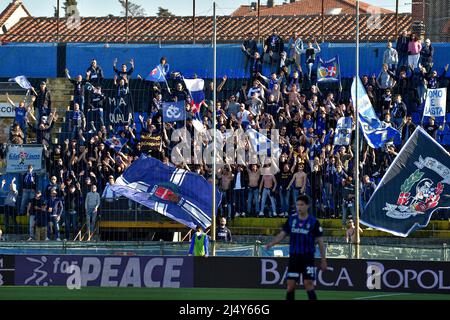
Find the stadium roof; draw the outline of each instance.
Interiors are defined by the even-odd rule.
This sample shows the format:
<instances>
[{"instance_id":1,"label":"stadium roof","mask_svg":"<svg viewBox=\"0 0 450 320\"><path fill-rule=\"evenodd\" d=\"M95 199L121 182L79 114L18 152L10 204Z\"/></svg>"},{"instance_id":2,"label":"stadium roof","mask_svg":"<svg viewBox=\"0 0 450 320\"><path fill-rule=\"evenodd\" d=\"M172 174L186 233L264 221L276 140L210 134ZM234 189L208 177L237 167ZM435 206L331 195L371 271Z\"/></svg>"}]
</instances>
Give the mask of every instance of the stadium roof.
<instances>
[{"instance_id":1,"label":"stadium roof","mask_svg":"<svg viewBox=\"0 0 450 320\"><path fill-rule=\"evenodd\" d=\"M0 19L15 14L17 18L4 35L0 35L0 39L4 45L9 42L50 42L75 43L79 42L96 43L124 43L193 42L193 21L191 16L162 18L158 17L132 17L128 19L128 40L126 36L126 18L113 16L101 17L80 17L79 23L74 19L68 22L66 18L60 18L59 23L59 37L57 29L57 19L53 17L32 17L21 2L17 0L9 4L7 8L0 14ZM305 40L316 36L320 41L322 29L322 16L317 14L304 16L261 16L260 21L260 36L264 38L270 35L275 26L286 40L296 31ZM242 41L250 31L257 34L257 16L251 16L241 17L237 16L218 16L217 21L217 42L233 42ZM362 14L360 23L361 31L361 41L382 41L396 36L395 26L396 14L382 14L376 19L370 18L370 14ZM355 16L351 14L324 15L324 41L339 42L350 42L355 41ZM211 42L213 34L213 20L211 16L200 16L195 18L195 41L200 42ZM398 14L398 30L409 29L412 21L411 14ZM333 0L346 3L353 1L347 0ZM26 11L25 15L21 8Z\"/></svg>"},{"instance_id":2,"label":"stadium roof","mask_svg":"<svg viewBox=\"0 0 450 320\"><path fill-rule=\"evenodd\" d=\"M128 41L138 43L192 41L192 17L173 17L169 18L147 17L129 18L129 34ZM68 29L64 19L60 19L60 33L59 42L98 42L121 43L126 42L126 22L124 17L82 17L79 29ZM260 26L260 33L263 38L270 35L274 27L278 28L280 34L286 38L296 32L305 39L315 36L320 39L321 31L321 16L293 16L289 17L261 17ZM56 18L23 18L1 38L3 42L58 42L57 37ZM218 17L217 37L219 42L241 41L249 31L257 32L257 17ZM355 17L351 15L337 15L335 16L325 16L324 24L325 41L355 41ZM396 36L395 27L395 14L380 15L379 28L368 28L368 21L369 15L362 15L360 24L361 30L361 41L382 41ZM213 33L213 22L211 17L196 17L196 41L211 41ZM399 14L399 30L408 29L412 21L410 14Z\"/></svg>"},{"instance_id":3,"label":"stadium roof","mask_svg":"<svg viewBox=\"0 0 450 320\"><path fill-rule=\"evenodd\" d=\"M272 7L268 7L265 5L260 5L260 16L268 16L279 15L283 16L308 15L319 15L322 11L322 1L318 0L298 0L291 3L284 3L280 5L275 5ZM354 14L356 10L356 0L324 0L324 10L325 14L330 14L335 9L343 9L341 10L335 10L335 12L340 12L340 14ZM242 5L231 14L231 16L257 16L257 10L249 5ZM371 13L371 10L376 10L380 13L385 14L395 12L379 7L370 5L360 1L360 13Z\"/></svg>"}]
</instances>

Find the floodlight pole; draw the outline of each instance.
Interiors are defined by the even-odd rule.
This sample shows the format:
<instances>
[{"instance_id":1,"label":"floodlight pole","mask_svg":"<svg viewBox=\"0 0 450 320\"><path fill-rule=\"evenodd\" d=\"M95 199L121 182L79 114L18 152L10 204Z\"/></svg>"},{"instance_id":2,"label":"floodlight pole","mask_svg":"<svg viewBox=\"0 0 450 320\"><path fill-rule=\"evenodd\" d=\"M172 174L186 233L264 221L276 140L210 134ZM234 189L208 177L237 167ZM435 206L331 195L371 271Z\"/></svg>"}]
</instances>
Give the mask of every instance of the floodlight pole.
<instances>
[{"instance_id":1,"label":"floodlight pole","mask_svg":"<svg viewBox=\"0 0 450 320\"><path fill-rule=\"evenodd\" d=\"M196 37L195 34L195 8L196 2L197 1L193 0L193 17L192 21L193 31L193 44L195 44Z\"/></svg>"},{"instance_id":2,"label":"floodlight pole","mask_svg":"<svg viewBox=\"0 0 450 320\"><path fill-rule=\"evenodd\" d=\"M129 15L129 5L128 0L126 0L125 12L126 18L126 42L128 45L128 41L129 25L128 17Z\"/></svg>"},{"instance_id":3,"label":"floodlight pole","mask_svg":"<svg viewBox=\"0 0 450 320\"><path fill-rule=\"evenodd\" d=\"M359 128L358 93L358 86L360 69L359 62L359 55L360 51L359 44L359 0L356 0L356 79L355 83L356 87L356 91L354 104L356 117L356 151L355 166L354 164L355 170L355 215L356 215L355 219L356 231L355 256L358 260L360 256L360 231L359 233L360 225L359 217L360 209L360 179L359 175L360 153L360 133Z\"/></svg>"},{"instance_id":4,"label":"floodlight pole","mask_svg":"<svg viewBox=\"0 0 450 320\"><path fill-rule=\"evenodd\" d=\"M57 14L57 41L59 44L60 40L60 25L59 27L60 23L60 0L57 0L56 14Z\"/></svg>"},{"instance_id":5,"label":"floodlight pole","mask_svg":"<svg viewBox=\"0 0 450 320\"><path fill-rule=\"evenodd\" d=\"M212 256L216 255L216 198L216 103L217 97L216 93L217 83L216 79L217 77L217 67L216 36L216 2L213 2L213 122L213 158L212 165L213 169L212 180L213 188L212 203L212 223L211 228Z\"/></svg>"}]
</instances>

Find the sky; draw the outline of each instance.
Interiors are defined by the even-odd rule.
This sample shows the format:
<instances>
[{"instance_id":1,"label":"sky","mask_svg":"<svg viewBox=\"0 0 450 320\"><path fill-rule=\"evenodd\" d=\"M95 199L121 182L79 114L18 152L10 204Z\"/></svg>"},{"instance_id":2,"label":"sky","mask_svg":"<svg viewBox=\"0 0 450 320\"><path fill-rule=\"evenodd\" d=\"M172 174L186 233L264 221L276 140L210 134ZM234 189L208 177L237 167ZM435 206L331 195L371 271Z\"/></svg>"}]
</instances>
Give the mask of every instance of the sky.
<instances>
[{"instance_id":1,"label":"sky","mask_svg":"<svg viewBox=\"0 0 450 320\"><path fill-rule=\"evenodd\" d=\"M167 9L174 14L181 16L192 16L192 0L131 0L130 1L140 5L145 9L147 15L156 15L159 6ZM112 14L117 16L121 14L122 8L117 0L77 0L78 4L78 8L81 16L105 16ZM53 7L56 6L57 0L23 0L23 2L33 16L53 16L54 11ZM248 5L252 2L256 2L258 0L216 0L216 11L217 15L228 15L241 5ZM205 15L212 15L212 0L196 0L196 15L200 16ZM395 11L395 4L396 0L365 0L364 2L386 8ZM399 0L399 12L411 12L411 4L412 0ZM0 0L0 11L4 10L11 0ZM275 0L276 5L282 4L284 0ZM261 0L261 4L266 4L267 0ZM64 0L60 0L61 6Z\"/></svg>"}]
</instances>

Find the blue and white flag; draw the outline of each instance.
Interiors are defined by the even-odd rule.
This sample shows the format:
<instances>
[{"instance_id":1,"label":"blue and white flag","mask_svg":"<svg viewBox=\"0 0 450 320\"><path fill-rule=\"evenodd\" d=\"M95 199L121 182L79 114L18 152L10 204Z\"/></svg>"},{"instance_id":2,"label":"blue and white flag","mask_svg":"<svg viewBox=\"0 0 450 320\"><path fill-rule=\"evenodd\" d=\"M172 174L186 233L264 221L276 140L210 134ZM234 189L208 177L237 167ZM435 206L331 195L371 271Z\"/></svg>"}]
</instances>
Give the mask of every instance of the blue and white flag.
<instances>
[{"instance_id":1,"label":"blue and white flag","mask_svg":"<svg viewBox=\"0 0 450 320\"><path fill-rule=\"evenodd\" d=\"M324 61L319 55L318 57L317 78L317 82L340 82L341 77L340 72L339 56L337 55L331 59Z\"/></svg>"},{"instance_id":2,"label":"blue and white flag","mask_svg":"<svg viewBox=\"0 0 450 320\"><path fill-rule=\"evenodd\" d=\"M401 133L397 130L389 126L387 127L383 126L381 122L376 115L372 105L360 79L355 76L351 88L352 99L354 106L356 103L356 81L358 81L358 104L359 122L364 135L370 147L375 148L383 147L385 143L393 139L395 145L401 144Z\"/></svg>"},{"instance_id":3,"label":"blue and white flag","mask_svg":"<svg viewBox=\"0 0 450 320\"><path fill-rule=\"evenodd\" d=\"M124 138L119 138L113 137L111 138L106 140L105 144L110 148L115 148L113 149L117 152L120 152L122 148L128 141L128 139Z\"/></svg>"},{"instance_id":4,"label":"blue and white flag","mask_svg":"<svg viewBox=\"0 0 450 320\"><path fill-rule=\"evenodd\" d=\"M253 129L248 129L246 132L249 138L252 148L258 155L271 157L273 155L277 160L281 155L281 150L278 143L273 142L265 135Z\"/></svg>"},{"instance_id":5,"label":"blue and white flag","mask_svg":"<svg viewBox=\"0 0 450 320\"><path fill-rule=\"evenodd\" d=\"M446 113L447 88L441 88L437 89L427 89L427 95L425 103L424 112L423 116L434 117L445 117Z\"/></svg>"},{"instance_id":6,"label":"blue and white flag","mask_svg":"<svg viewBox=\"0 0 450 320\"><path fill-rule=\"evenodd\" d=\"M125 197L139 203L189 227L194 229L197 225L201 225L205 229L211 225L213 189L212 185L208 181L198 174L166 165L154 158L143 155L137 160L133 162L111 187L112 190ZM221 200L221 194L216 189L216 207L219 207Z\"/></svg>"},{"instance_id":7,"label":"blue and white flag","mask_svg":"<svg viewBox=\"0 0 450 320\"><path fill-rule=\"evenodd\" d=\"M433 214L439 209L449 209L450 205L450 154L420 126L414 132L398 154L382 179L361 215L361 222L365 225L403 237L407 236L413 231L427 226ZM438 215L446 212L442 210Z\"/></svg>"},{"instance_id":8,"label":"blue and white flag","mask_svg":"<svg viewBox=\"0 0 450 320\"><path fill-rule=\"evenodd\" d=\"M186 115L185 102L183 99L182 101L174 102L165 102L161 105L163 105L163 122L170 122L183 121L186 119Z\"/></svg>"},{"instance_id":9,"label":"blue and white flag","mask_svg":"<svg viewBox=\"0 0 450 320\"><path fill-rule=\"evenodd\" d=\"M11 82L15 82L21 87L28 90L32 88L31 84L30 83L25 76L21 75L23 76L18 76L14 78L11 78L7 81Z\"/></svg>"},{"instance_id":10,"label":"blue and white flag","mask_svg":"<svg viewBox=\"0 0 450 320\"><path fill-rule=\"evenodd\" d=\"M334 145L349 145L351 141L352 125L352 118L350 117L342 117L337 121L337 125L335 130L335 134Z\"/></svg>"},{"instance_id":11,"label":"blue and white flag","mask_svg":"<svg viewBox=\"0 0 450 320\"><path fill-rule=\"evenodd\" d=\"M165 78L164 74L159 65L155 67L146 78L147 81L158 82L166 82L166 78Z\"/></svg>"}]
</instances>

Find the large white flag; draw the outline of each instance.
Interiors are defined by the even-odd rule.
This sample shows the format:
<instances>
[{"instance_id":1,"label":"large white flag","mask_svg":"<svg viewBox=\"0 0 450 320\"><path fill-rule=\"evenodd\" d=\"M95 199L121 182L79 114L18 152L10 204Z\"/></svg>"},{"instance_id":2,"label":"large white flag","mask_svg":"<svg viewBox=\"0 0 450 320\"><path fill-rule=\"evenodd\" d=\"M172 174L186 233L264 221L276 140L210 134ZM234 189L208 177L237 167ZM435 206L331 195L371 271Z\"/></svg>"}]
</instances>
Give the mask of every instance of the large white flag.
<instances>
[{"instance_id":1,"label":"large white flag","mask_svg":"<svg viewBox=\"0 0 450 320\"><path fill-rule=\"evenodd\" d=\"M21 88L29 90L32 87L30 83L25 76L21 75L23 76L18 76L14 78L10 78L8 81L12 82L16 82Z\"/></svg>"}]
</instances>

